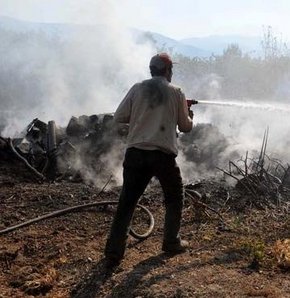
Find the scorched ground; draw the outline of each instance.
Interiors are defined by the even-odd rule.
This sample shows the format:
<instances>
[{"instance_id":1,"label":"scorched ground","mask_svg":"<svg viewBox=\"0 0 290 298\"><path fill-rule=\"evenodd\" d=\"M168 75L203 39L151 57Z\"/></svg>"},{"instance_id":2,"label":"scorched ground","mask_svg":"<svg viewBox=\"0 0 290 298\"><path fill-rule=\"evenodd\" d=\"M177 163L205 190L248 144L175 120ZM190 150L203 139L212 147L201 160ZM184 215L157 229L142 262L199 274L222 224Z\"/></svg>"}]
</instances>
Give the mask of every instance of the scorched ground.
<instances>
[{"instance_id":1,"label":"scorched ground","mask_svg":"<svg viewBox=\"0 0 290 298\"><path fill-rule=\"evenodd\" d=\"M184 238L190 242L190 250L186 253L174 256L167 256L161 252L163 221L162 194L157 182L153 181L140 201L150 209L155 219L155 225L152 235L144 241L138 241L130 236L125 259L114 272L106 271L103 265L103 250L115 207L95 208L80 212L71 213L34 224L0 236L0 297L148 297L290 297L290 279L286 264L281 262L281 246L287 254L287 243L285 239L289 236L290 220L284 209L280 208L259 210L253 207L243 204L244 198L233 188L226 185L223 181L204 180L190 186L203 195L204 206L186 200L181 231ZM100 190L89 184L65 181L50 183L46 182L38 183L22 162L9 156L1 157L0 164L0 230L18 223L60 209L93 201L116 200L120 191L118 187L112 188L109 184L101 196L97 196ZM206 206L217 210L219 214L213 212ZM142 224L142 218L136 224Z\"/></svg>"}]
</instances>

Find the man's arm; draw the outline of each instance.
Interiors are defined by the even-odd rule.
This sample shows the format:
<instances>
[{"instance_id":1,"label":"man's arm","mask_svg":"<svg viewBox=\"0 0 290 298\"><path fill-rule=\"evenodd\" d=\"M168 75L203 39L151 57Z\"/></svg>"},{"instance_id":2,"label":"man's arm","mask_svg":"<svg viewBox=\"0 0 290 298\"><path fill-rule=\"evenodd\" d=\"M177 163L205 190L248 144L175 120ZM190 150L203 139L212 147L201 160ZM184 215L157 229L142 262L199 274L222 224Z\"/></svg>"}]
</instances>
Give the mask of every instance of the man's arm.
<instances>
[{"instance_id":1,"label":"man's arm","mask_svg":"<svg viewBox=\"0 0 290 298\"><path fill-rule=\"evenodd\" d=\"M129 123L130 119L132 104L132 98L134 94L136 85L134 85L128 92L118 107L115 113L114 114L114 121L118 123Z\"/></svg>"},{"instance_id":2,"label":"man's arm","mask_svg":"<svg viewBox=\"0 0 290 298\"><path fill-rule=\"evenodd\" d=\"M182 95L182 100L178 103L180 103L178 109L178 121L177 123L179 131L184 132L191 132L193 123L192 125L193 112L191 111L189 111L188 106L184 95L182 92L181 97Z\"/></svg>"}]
</instances>

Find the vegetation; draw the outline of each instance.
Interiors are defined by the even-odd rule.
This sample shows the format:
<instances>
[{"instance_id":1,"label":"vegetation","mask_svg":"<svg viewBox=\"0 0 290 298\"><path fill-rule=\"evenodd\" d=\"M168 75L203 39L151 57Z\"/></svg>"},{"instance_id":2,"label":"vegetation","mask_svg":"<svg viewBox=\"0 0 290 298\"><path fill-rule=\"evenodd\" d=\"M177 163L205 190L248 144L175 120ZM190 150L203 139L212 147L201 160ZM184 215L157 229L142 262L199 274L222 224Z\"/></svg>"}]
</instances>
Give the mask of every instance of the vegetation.
<instances>
[{"instance_id":1,"label":"vegetation","mask_svg":"<svg viewBox=\"0 0 290 298\"><path fill-rule=\"evenodd\" d=\"M197 58L191 59L181 55L174 55L174 59L179 62L175 69L176 79L177 83L183 87L186 93L201 99L221 98L226 99L246 99L263 100L284 101L289 97L290 93L289 85L290 81L290 57L287 45L276 37L273 32L270 26L265 31L261 45L263 50L263 57L253 57L248 54L244 54L238 44L231 44L224 50L223 55L217 56L213 55L206 59Z\"/></svg>"}]
</instances>

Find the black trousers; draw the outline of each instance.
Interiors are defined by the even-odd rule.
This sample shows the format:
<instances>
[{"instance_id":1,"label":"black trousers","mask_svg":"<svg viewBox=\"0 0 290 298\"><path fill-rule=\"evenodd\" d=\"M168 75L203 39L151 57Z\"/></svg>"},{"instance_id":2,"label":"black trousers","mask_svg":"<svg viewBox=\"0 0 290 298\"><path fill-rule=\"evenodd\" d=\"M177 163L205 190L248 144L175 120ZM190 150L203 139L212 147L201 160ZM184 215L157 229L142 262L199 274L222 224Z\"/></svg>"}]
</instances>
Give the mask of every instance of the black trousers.
<instances>
[{"instance_id":1,"label":"black trousers","mask_svg":"<svg viewBox=\"0 0 290 298\"><path fill-rule=\"evenodd\" d=\"M151 151L134 148L129 148L126 152L123 167L123 185L116 213L114 217L109 236L106 245L105 252L105 256L119 259L123 258L124 254L131 221L138 200L145 190L152 177L156 176L160 183L164 194L165 202L165 211L164 231L163 244L174 244L180 242L179 232L183 205L183 186L180 171L175 159L175 155L171 154L167 154L158 150Z\"/></svg>"}]
</instances>

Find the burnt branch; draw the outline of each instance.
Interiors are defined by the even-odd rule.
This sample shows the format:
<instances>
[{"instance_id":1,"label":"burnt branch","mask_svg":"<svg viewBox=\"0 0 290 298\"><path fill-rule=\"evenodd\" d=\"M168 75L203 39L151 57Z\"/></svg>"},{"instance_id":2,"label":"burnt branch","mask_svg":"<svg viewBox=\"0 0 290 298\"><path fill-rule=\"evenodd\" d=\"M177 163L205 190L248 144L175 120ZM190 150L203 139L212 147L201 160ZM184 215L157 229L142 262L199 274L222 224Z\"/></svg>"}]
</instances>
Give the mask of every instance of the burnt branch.
<instances>
[{"instance_id":1,"label":"burnt branch","mask_svg":"<svg viewBox=\"0 0 290 298\"><path fill-rule=\"evenodd\" d=\"M237 181L236 188L238 190L249 196L249 204L260 208L270 207L274 204L280 206L283 199L282 191L286 192L290 187L290 166L286 167L281 162L276 159L272 159L266 154L266 150L268 142L269 129L267 128L264 134L259 156L258 159L249 157L247 151L245 158L240 158L237 162L229 161L229 171L220 168L216 168Z\"/></svg>"}]
</instances>

